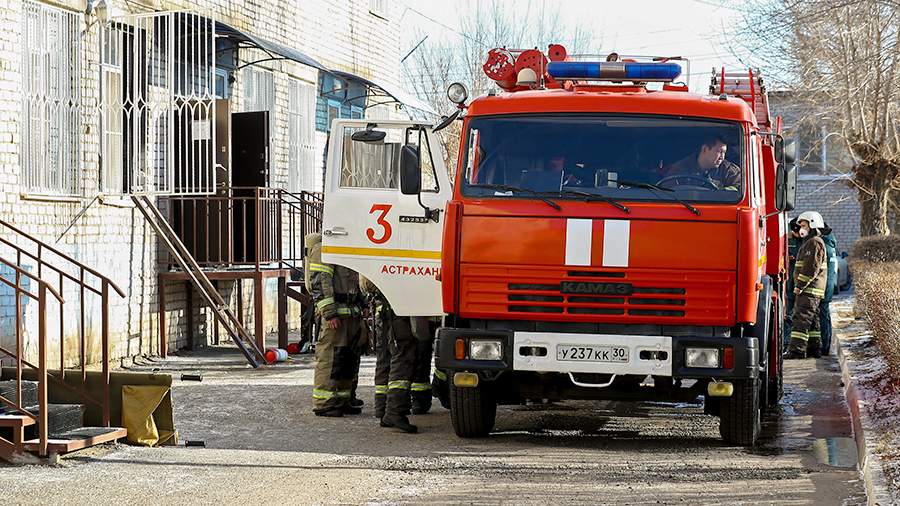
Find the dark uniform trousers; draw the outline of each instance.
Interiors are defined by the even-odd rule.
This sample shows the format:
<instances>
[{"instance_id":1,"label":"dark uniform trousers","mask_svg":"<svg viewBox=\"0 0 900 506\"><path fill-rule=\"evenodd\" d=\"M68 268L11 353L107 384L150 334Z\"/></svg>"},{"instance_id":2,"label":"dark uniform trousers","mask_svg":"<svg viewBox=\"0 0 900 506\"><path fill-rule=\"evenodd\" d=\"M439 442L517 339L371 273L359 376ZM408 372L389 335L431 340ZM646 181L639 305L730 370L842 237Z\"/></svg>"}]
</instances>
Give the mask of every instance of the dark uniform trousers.
<instances>
[{"instance_id":1,"label":"dark uniform trousers","mask_svg":"<svg viewBox=\"0 0 900 506\"><path fill-rule=\"evenodd\" d=\"M375 354L376 358L375 373L375 408L376 414L383 414L385 409L388 390L388 384L390 379L391 361L391 355L389 334L391 313L389 309L383 309L383 305L379 305L377 309L374 322L375 332Z\"/></svg>"},{"instance_id":2,"label":"dark uniform trousers","mask_svg":"<svg viewBox=\"0 0 900 506\"><path fill-rule=\"evenodd\" d=\"M415 363L415 370L412 377L411 394L414 411L422 414L430 410L432 398L431 377L431 371L433 347L433 334L430 330L428 319L423 317L417 317L414 321L414 334L417 338L417 347Z\"/></svg>"},{"instance_id":3,"label":"dark uniform trousers","mask_svg":"<svg viewBox=\"0 0 900 506\"><path fill-rule=\"evenodd\" d=\"M795 351L804 352L820 349L821 343L819 308L821 299L810 295L806 293L801 293L796 296L792 320L790 348Z\"/></svg>"},{"instance_id":4,"label":"dark uniform trousers","mask_svg":"<svg viewBox=\"0 0 900 506\"><path fill-rule=\"evenodd\" d=\"M390 354L389 377L387 385L386 414L405 416L410 413L410 390L415 366L417 347L417 341L412 331L410 317L399 317L391 313L390 328L388 335Z\"/></svg>"},{"instance_id":5,"label":"dark uniform trousers","mask_svg":"<svg viewBox=\"0 0 900 506\"><path fill-rule=\"evenodd\" d=\"M339 315L340 326L332 330L322 318L320 322L321 333L316 346L316 366L314 379L313 402L315 411L326 411L347 406L349 403L354 382L358 374L360 344L365 341L364 335L366 331L359 315Z\"/></svg>"}]
</instances>

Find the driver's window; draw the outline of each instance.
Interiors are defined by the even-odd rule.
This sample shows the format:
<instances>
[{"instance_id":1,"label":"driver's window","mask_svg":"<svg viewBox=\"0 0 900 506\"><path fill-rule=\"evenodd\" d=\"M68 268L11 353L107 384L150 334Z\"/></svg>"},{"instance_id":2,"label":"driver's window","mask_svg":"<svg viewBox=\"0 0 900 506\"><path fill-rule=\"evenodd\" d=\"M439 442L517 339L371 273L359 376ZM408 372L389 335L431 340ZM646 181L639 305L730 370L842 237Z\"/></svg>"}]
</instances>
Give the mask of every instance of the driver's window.
<instances>
[{"instance_id":1,"label":"driver's window","mask_svg":"<svg viewBox=\"0 0 900 506\"><path fill-rule=\"evenodd\" d=\"M340 184L342 188L399 189L399 161L402 136L402 130L396 129L377 129L387 133L382 141L370 142L355 141L351 137L354 133L364 129L359 127L346 127L343 132L342 147L342 160Z\"/></svg>"}]
</instances>

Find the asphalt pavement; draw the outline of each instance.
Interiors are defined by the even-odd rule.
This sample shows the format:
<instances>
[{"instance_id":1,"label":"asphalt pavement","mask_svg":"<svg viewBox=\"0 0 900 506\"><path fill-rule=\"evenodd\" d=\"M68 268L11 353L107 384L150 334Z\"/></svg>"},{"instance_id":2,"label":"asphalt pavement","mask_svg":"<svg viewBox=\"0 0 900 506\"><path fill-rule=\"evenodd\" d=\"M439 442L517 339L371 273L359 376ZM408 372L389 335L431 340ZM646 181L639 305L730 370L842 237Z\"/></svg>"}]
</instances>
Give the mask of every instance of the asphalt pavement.
<instances>
[{"instance_id":1,"label":"asphalt pavement","mask_svg":"<svg viewBox=\"0 0 900 506\"><path fill-rule=\"evenodd\" d=\"M717 418L704 415L701 404L578 402L499 408L495 432L485 439L458 439L453 432L448 413L436 403L431 414L411 417L421 433L410 435L379 427L372 413L374 358L364 358L360 378L360 396L367 402L362 415L330 420L311 414L312 356L298 356L294 361L259 370L250 370L232 348L220 347L144 363L136 368L173 373L176 424L182 440L203 440L205 447L142 448L119 445L79 452L63 458L60 467L0 467L0 496L14 504L210 504L405 504L865 504L865 497L856 467L856 454L835 358L787 362L785 396L781 406L764 420L762 440L756 449L725 446L719 439ZM203 382L179 382L181 372L202 373Z\"/></svg>"}]
</instances>

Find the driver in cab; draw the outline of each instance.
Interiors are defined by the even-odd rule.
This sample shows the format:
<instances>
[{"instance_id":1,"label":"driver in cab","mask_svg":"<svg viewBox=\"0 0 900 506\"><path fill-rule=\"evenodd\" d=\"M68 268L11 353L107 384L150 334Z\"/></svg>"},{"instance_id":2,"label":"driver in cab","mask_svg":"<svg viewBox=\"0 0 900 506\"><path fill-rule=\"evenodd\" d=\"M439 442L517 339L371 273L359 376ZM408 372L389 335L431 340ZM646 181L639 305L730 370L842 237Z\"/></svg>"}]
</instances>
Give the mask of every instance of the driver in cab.
<instances>
[{"instance_id":1,"label":"driver in cab","mask_svg":"<svg viewBox=\"0 0 900 506\"><path fill-rule=\"evenodd\" d=\"M739 167L726 159L727 143L722 137L714 136L703 142L696 151L662 170L662 178L677 182L680 175L687 184L692 180L701 179L717 190L739 191L741 180L741 171Z\"/></svg>"}]
</instances>

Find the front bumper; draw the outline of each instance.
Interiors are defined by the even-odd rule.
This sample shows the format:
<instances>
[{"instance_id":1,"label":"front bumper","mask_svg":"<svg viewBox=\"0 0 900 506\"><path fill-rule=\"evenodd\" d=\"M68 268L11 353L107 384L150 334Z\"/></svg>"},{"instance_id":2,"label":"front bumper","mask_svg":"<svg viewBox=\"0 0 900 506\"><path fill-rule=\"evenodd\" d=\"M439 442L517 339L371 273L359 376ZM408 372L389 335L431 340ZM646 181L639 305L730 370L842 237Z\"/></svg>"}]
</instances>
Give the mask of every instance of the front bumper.
<instances>
[{"instance_id":1,"label":"front bumper","mask_svg":"<svg viewBox=\"0 0 900 506\"><path fill-rule=\"evenodd\" d=\"M438 369L483 372L490 377L506 371L517 371L667 376L682 379L725 378L736 379L757 377L759 360L758 340L754 337L711 337L584 334L502 331L443 327L438 330L435 348L435 364ZM593 362L560 360L556 347L561 346L588 346L623 347L627 349L627 361L615 362ZM458 360L455 356L456 339L468 340L473 338L482 339L486 338L502 340L502 360L473 360L466 357ZM718 348L723 355L726 347L733 349L733 366L729 368L706 368L686 367L686 348ZM463 349L468 350L467 342Z\"/></svg>"}]
</instances>

